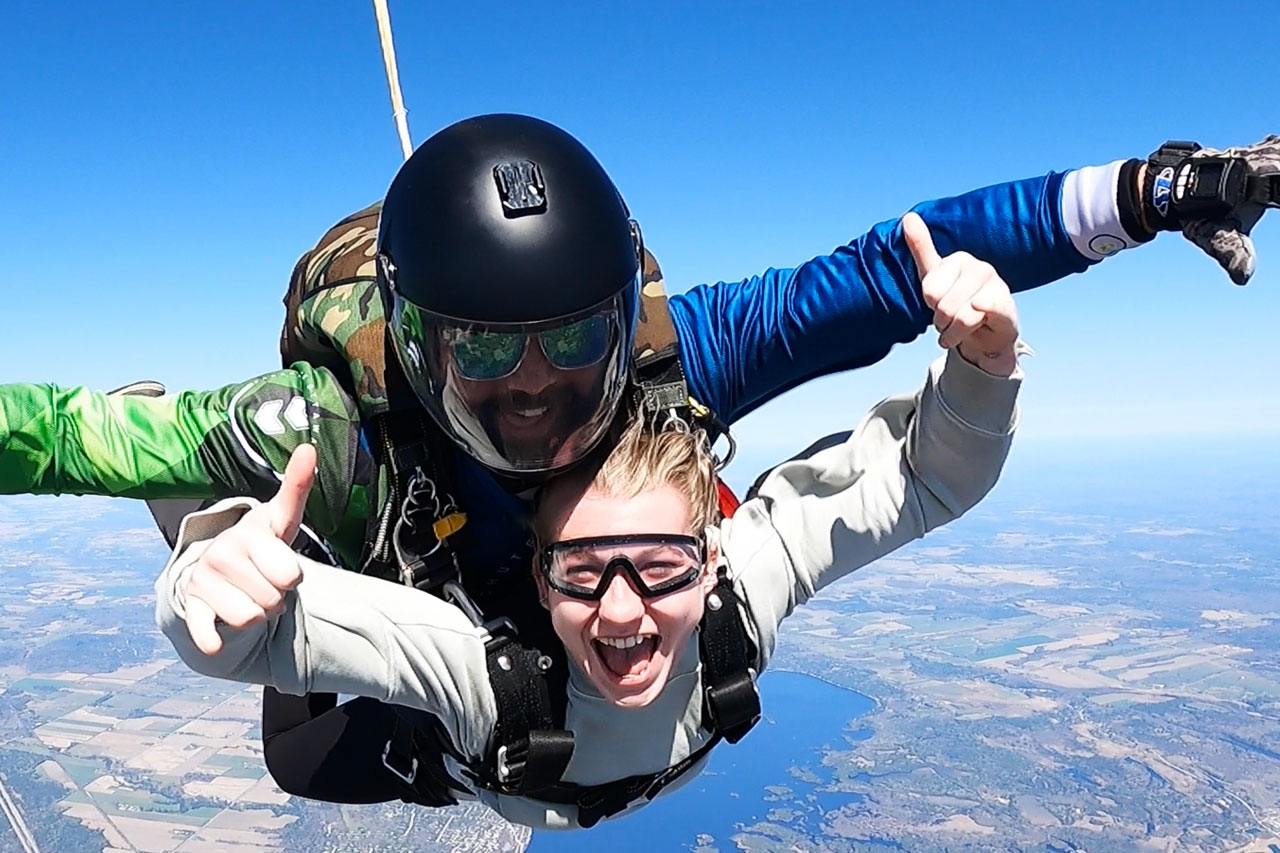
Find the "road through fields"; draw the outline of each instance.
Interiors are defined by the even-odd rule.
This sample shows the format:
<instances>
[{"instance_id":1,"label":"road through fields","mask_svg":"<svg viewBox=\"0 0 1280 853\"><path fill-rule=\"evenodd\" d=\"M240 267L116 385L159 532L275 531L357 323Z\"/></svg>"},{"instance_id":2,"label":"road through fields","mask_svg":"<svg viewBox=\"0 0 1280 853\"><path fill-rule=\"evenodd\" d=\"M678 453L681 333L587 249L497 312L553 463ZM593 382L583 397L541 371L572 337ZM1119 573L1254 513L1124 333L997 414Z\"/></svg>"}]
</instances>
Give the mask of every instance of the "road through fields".
<instances>
[{"instance_id":1,"label":"road through fields","mask_svg":"<svg viewBox=\"0 0 1280 853\"><path fill-rule=\"evenodd\" d=\"M11 825L25 853L39 853L39 849L33 836L26 824L16 804L3 780L0 780L0 806Z\"/></svg>"}]
</instances>

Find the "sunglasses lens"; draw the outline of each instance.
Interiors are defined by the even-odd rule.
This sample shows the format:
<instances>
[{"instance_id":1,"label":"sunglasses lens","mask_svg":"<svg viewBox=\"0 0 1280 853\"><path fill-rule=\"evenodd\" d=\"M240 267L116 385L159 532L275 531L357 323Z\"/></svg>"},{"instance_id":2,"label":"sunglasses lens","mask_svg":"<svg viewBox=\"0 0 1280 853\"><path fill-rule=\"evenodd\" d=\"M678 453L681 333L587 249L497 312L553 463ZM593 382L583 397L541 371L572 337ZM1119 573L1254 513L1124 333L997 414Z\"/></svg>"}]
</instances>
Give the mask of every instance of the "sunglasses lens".
<instances>
[{"instance_id":1,"label":"sunglasses lens","mask_svg":"<svg viewBox=\"0 0 1280 853\"><path fill-rule=\"evenodd\" d=\"M610 336L610 322L608 317L597 314L560 328L544 331L539 334L543 350L549 362L557 368L566 370L587 367L602 360L609 350Z\"/></svg>"},{"instance_id":2,"label":"sunglasses lens","mask_svg":"<svg viewBox=\"0 0 1280 853\"><path fill-rule=\"evenodd\" d=\"M458 369L464 377L474 380L493 380L509 374L515 370L523 353L526 339L523 333L468 331L459 333L453 343L453 352Z\"/></svg>"}]
</instances>

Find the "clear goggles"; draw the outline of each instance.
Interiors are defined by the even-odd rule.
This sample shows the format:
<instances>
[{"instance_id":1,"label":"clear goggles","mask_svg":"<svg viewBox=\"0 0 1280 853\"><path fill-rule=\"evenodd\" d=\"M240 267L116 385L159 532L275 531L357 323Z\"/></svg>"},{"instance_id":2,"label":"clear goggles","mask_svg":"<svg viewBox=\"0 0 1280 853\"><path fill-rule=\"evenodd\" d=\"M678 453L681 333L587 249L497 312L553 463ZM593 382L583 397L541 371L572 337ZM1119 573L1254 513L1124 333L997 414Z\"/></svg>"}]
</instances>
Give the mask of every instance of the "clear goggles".
<instances>
[{"instance_id":1,"label":"clear goggles","mask_svg":"<svg viewBox=\"0 0 1280 853\"><path fill-rule=\"evenodd\" d=\"M540 566L550 586L566 596L586 600L600 600L618 572L624 573L642 597L655 598L689 586L698 580L706 560L706 538L689 535L665 534L631 534L565 540L544 546L539 553Z\"/></svg>"}]
</instances>

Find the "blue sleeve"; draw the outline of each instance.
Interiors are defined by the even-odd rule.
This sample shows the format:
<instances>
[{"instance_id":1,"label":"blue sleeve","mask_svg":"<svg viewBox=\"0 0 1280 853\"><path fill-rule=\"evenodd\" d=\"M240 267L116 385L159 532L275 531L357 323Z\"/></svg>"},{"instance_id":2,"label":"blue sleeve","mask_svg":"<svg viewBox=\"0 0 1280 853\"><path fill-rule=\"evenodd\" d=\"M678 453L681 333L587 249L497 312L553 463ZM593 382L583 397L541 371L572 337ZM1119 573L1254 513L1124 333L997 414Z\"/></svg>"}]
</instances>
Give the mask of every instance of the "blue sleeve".
<instances>
[{"instance_id":1,"label":"blue sleeve","mask_svg":"<svg viewBox=\"0 0 1280 853\"><path fill-rule=\"evenodd\" d=\"M823 375L873 364L883 358L894 344L913 340L932 325L932 313L923 302L914 262L903 240L899 218L881 223L848 244L793 269L772 269L744 281L700 286L671 298L670 305L692 394L729 424L793 387ZM963 250L992 264L1016 293L1086 270L1090 263L1074 248L1061 220L1060 197L1065 172L996 185L955 197L926 202L912 208L926 220L941 255Z\"/></svg>"}]
</instances>

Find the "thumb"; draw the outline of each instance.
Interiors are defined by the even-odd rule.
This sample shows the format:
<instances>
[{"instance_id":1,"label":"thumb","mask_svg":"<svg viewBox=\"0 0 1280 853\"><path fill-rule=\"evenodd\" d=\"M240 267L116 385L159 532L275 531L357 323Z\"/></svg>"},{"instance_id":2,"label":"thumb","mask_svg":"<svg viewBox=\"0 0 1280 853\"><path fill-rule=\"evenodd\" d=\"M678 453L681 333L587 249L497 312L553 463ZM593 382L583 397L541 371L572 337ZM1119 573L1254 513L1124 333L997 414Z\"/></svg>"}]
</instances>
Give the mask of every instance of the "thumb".
<instances>
[{"instance_id":1,"label":"thumb","mask_svg":"<svg viewBox=\"0 0 1280 853\"><path fill-rule=\"evenodd\" d=\"M314 481L317 457L314 446L308 443L300 445L294 450L284 473L283 480L277 494L267 503L267 518L272 532L284 542L292 544L302 520L308 495Z\"/></svg>"},{"instance_id":2,"label":"thumb","mask_svg":"<svg viewBox=\"0 0 1280 853\"><path fill-rule=\"evenodd\" d=\"M186 623L191 639L200 651L207 656L215 655L222 650L222 639L216 627L217 617L215 612L201 597L189 596L184 603Z\"/></svg>"},{"instance_id":3,"label":"thumb","mask_svg":"<svg viewBox=\"0 0 1280 853\"><path fill-rule=\"evenodd\" d=\"M921 280L941 263L942 259L935 246L927 225L921 217L914 212L909 212L902 219L903 236L918 269Z\"/></svg>"},{"instance_id":4,"label":"thumb","mask_svg":"<svg viewBox=\"0 0 1280 853\"><path fill-rule=\"evenodd\" d=\"M1229 220L1200 220L1187 223L1183 229L1184 235L1202 250L1220 264L1235 284L1244 286L1252 275L1256 264L1256 255L1252 241L1237 222Z\"/></svg>"}]
</instances>

